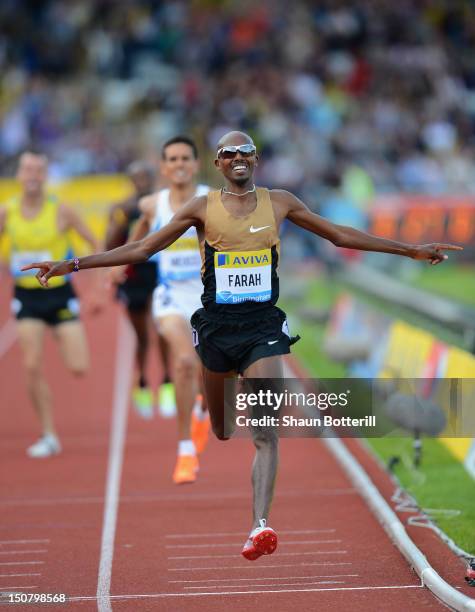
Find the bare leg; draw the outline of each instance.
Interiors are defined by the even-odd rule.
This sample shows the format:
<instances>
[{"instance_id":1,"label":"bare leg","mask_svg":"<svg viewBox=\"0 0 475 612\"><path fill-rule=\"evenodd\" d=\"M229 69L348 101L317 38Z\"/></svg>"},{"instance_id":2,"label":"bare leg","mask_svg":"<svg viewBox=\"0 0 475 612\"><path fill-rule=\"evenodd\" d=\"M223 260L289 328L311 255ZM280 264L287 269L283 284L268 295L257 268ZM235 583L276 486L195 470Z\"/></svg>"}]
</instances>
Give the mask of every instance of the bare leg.
<instances>
[{"instance_id":1,"label":"bare leg","mask_svg":"<svg viewBox=\"0 0 475 612\"><path fill-rule=\"evenodd\" d=\"M214 433L219 440L226 440L230 438L235 426L235 412L231 406L225 408L224 398L225 392L225 379L234 378L236 374L234 371L224 372L215 372L208 369L202 365L201 369L204 394L204 398L209 412L212 428Z\"/></svg>"},{"instance_id":2,"label":"bare leg","mask_svg":"<svg viewBox=\"0 0 475 612\"><path fill-rule=\"evenodd\" d=\"M163 378L162 383L170 382L172 378L171 369L170 356L170 352L166 341L161 334L161 330L159 325L154 325L154 329L156 334L158 343L158 347L159 359L163 367Z\"/></svg>"},{"instance_id":3,"label":"bare leg","mask_svg":"<svg viewBox=\"0 0 475 612\"><path fill-rule=\"evenodd\" d=\"M134 329L137 341L136 348L136 361L139 379L140 384L146 386L147 376L146 368L149 344L149 325L150 299L148 303L143 309L131 310L127 309L127 315Z\"/></svg>"},{"instance_id":4,"label":"bare leg","mask_svg":"<svg viewBox=\"0 0 475 612\"><path fill-rule=\"evenodd\" d=\"M259 519L267 519L272 501L278 465L278 435L274 428L268 427L252 427L251 431L256 451L252 471L253 499L253 528L259 525ZM258 360L245 370L244 377L249 378L262 378L277 379L283 377L282 360L280 356L273 356Z\"/></svg>"},{"instance_id":5,"label":"bare leg","mask_svg":"<svg viewBox=\"0 0 475 612\"><path fill-rule=\"evenodd\" d=\"M79 320L58 324L54 329L54 333L55 337L58 342L60 351L66 366L75 376L82 377L87 371L89 367L89 355L86 338L83 325Z\"/></svg>"},{"instance_id":6,"label":"bare leg","mask_svg":"<svg viewBox=\"0 0 475 612\"><path fill-rule=\"evenodd\" d=\"M208 405L206 395L205 393L203 384L201 382L200 389L202 395L202 399L200 408L203 413L208 412Z\"/></svg>"},{"instance_id":7,"label":"bare leg","mask_svg":"<svg viewBox=\"0 0 475 612\"><path fill-rule=\"evenodd\" d=\"M21 319L17 325L18 335L23 355L23 359L27 378L27 389L40 423L43 435L48 434L56 435L53 421L51 393L42 372L42 356L44 333L46 326L44 322L34 319Z\"/></svg>"},{"instance_id":8,"label":"bare leg","mask_svg":"<svg viewBox=\"0 0 475 612\"><path fill-rule=\"evenodd\" d=\"M172 380L175 386L176 401L177 407L178 433L180 440L189 440L191 436L191 414L198 388L198 359L193 348L189 326L183 317L176 315L171 315L159 318L159 325L160 333L167 343L167 350L170 356L172 364Z\"/></svg>"}]
</instances>

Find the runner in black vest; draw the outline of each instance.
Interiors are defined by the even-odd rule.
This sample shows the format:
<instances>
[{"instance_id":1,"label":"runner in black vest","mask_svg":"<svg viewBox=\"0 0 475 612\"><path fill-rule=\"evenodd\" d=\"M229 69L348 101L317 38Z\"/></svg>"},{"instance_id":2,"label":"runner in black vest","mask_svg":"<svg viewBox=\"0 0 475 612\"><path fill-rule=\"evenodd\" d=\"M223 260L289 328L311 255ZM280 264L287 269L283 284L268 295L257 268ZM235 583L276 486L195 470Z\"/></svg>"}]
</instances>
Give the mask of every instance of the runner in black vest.
<instances>
[{"instance_id":1,"label":"runner in black vest","mask_svg":"<svg viewBox=\"0 0 475 612\"><path fill-rule=\"evenodd\" d=\"M128 266L125 271L125 277L117 286L117 297L125 305L128 317L133 327L136 337L136 362L138 374L138 380L132 392L133 405L140 416L150 419L153 415L153 395L148 383L146 370L149 341L152 294L158 283L156 262L149 261ZM155 184L155 173L152 167L145 162L135 161L127 169L127 173L134 187L134 193L127 199L112 206L110 210L105 245L106 250L113 249L126 243L132 232L134 226L141 214L138 204L140 199L153 191Z\"/></svg>"}]
</instances>

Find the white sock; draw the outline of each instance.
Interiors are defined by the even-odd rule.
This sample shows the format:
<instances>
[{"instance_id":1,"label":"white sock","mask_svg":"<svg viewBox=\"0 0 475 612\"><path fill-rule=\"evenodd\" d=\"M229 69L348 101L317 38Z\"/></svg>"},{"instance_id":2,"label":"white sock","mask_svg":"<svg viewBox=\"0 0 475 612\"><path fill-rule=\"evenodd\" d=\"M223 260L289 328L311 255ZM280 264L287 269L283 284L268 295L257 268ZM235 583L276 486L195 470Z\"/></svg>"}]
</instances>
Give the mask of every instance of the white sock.
<instances>
[{"instance_id":1,"label":"white sock","mask_svg":"<svg viewBox=\"0 0 475 612\"><path fill-rule=\"evenodd\" d=\"M192 440L180 440L178 446L178 455L181 456L186 455L190 455L195 456L196 454L196 450L194 444Z\"/></svg>"}]
</instances>

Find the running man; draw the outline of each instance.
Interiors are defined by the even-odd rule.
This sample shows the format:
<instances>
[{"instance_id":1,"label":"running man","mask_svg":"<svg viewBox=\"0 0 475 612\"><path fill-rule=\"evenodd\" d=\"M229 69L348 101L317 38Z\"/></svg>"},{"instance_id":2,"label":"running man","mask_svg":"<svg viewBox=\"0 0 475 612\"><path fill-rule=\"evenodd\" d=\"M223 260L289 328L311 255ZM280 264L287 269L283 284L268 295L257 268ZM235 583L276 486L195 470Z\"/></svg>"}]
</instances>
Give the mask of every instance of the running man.
<instances>
[{"instance_id":1,"label":"running man","mask_svg":"<svg viewBox=\"0 0 475 612\"><path fill-rule=\"evenodd\" d=\"M178 211L168 225L143 239L106 253L68 261L32 263L26 269L39 268L37 278L46 287L49 279L79 269L139 262L170 246L193 225L197 228L202 257L203 305L192 317L196 349L201 359L205 390L214 433L220 439L228 438L225 421L230 417L223 411L224 381L240 372L244 377L270 379L283 377L282 355L288 353L293 339L289 336L285 314L276 306L279 290L277 269L279 253L279 230L284 218L340 247L396 254L437 264L446 260L443 250L462 250L456 246L445 244L412 245L380 238L352 228L334 224L312 212L296 197L287 191L256 188L253 182L253 172L258 160L254 143L248 135L240 132L230 132L221 139L217 147L215 165L222 174L225 186L204 196L195 197ZM256 453L252 471L254 521L251 532L242 551L244 557L252 561L277 549L277 534L266 524L272 499L278 460L278 439L274 429L252 429ZM252 258L259 264L248 268L242 260Z\"/></svg>"},{"instance_id":2,"label":"running man","mask_svg":"<svg viewBox=\"0 0 475 612\"><path fill-rule=\"evenodd\" d=\"M153 395L148 383L146 370L149 344L149 327L150 323L152 294L156 286L157 276L157 265L153 260L135 265L128 266L124 271L125 278L118 286L117 296L126 308L128 317L133 327L136 337L136 361L138 376L138 382L132 392L132 400L137 413L144 418L149 419L153 417ZM127 174L133 184L135 193L126 200L111 207L105 242L105 249L110 250L126 243L141 213L138 205L139 200L153 191L155 182L155 172L150 165L142 161L136 161L127 168Z\"/></svg>"},{"instance_id":3,"label":"running man","mask_svg":"<svg viewBox=\"0 0 475 612\"><path fill-rule=\"evenodd\" d=\"M54 278L46 292L43 288L38 289L34 273L21 271L23 265L33 257L67 257L70 250L67 232L73 228L96 252L98 245L93 235L75 212L46 193L48 162L46 156L26 151L20 157L17 176L21 189L21 195L0 208L0 234L6 236L10 254L10 270L14 280L14 296L12 302L12 310L17 320L17 330L26 372L28 392L39 420L42 436L26 450L31 458L41 458L58 454L62 449L54 426L51 393L42 371L42 358L43 340L46 327L50 326L59 345L61 354L68 369L76 376L82 376L88 368L89 358L83 326L79 319L79 302L68 278Z\"/></svg>"},{"instance_id":4,"label":"running man","mask_svg":"<svg viewBox=\"0 0 475 612\"><path fill-rule=\"evenodd\" d=\"M199 361L193 348L189 322L192 315L201 305L200 296L202 292L201 273L201 260L198 240L195 228L191 226L174 244L159 254L160 283L154 292L152 310L160 335L165 341L171 362L171 378L175 388L178 426L178 455L173 477L175 484L195 482L198 465L197 453L203 452L208 437L209 423L208 412L199 405L193 410L199 390ZM142 199L139 204L142 216L133 235L133 239L142 238L151 231L156 231L167 224L183 205L194 197L204 196L210 191L206 185L196 185L196 177L199 170L198 151L195 142L187 136L177 136L164 143L161 153L161 172L170 187Z\"/></svg>"}]
</instances>

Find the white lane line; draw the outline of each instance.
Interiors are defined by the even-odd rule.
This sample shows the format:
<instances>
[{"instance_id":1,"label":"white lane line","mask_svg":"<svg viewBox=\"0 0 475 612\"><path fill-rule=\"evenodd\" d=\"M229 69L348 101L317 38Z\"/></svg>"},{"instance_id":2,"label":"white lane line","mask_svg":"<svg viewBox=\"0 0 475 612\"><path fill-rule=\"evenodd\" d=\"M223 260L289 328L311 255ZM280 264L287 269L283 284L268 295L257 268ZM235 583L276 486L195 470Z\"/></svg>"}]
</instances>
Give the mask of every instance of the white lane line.
<instances>
[{"instance_id":1,"label":"white lane line","mask_svg":"<svg viewBox=\"0 0 475 612\"><path fill-rule=\"evenodd\" d=\"M97 604L99 612L111 612L110 589L115 535L117 519L123 457L127 425L128 409L130 387L133 368L133 337L131 329L124 316L120 315L118 323L114 386L114 390L107 473L100 559L99 565L97 591Z\"/></svg>"},{"instance_id":2,"label":"white lane line","mask_svg":"<svg viewBox=\"0 0 475 612\"><path fill-rule=\"evenodd\" d=\"M270 577L248 578L233 578L215 579L193 580L169 580L168 583L201 583L218 582L241 581L250 582L248 581L271 580L284 580L303 579L312 580L318 578L330 578L353 577L358 577L360 574L339 574L335 575L304 576L274 576Z\"/></svg>"},{"instance_id":3,"label":"white lane line","mask_svg":"<svg viewBox=\"0 0 475 612\"><path fill-rule=\"evenodd\" d=\"M332 592L372 590L409 589L424 589L424 585L419 584L417 585L396 585L374 586L346 587L313 588L309 589L292 589L270 590L260 590L224 592L174 593L133 594L115 595L111 595L110 599L116 601L134 599L151 599L156 598L179 597L219 596L230 596L252 594L257 594L305 592ZM95 600L96 596L80 596L76 597L70 597L67 601L88 601Z\"/></svg>"},{"instance_id":4,"label":"white lane line","mask_svg":"<svg viewBox=\"0 0 475 612\"><path fill-rule=\"evenodd\" d=\"M234 558L237 556L235 555L207 555L185 556L169 556L168 559L184 560L193 559L215 559L230 558ZM348 551L344 550L339 550L333 551L317 551L299 552L287 553L283 552L279 552L279 557L286 556L313 555L314 554L347 554Z\"/></svg>"},{"instance_id":5,"label":"white lane line","mask_svg":"<svg viewBox=\"0 0 475 612\"><path fill-rule=\"evenodd\" d=\"M215 543L211 544L186 544L166 545L165 548L175 549L180 548L221 548L232 547L238 545L235 543ZM334 539L330 540L318 540L296 541L286 541L281 544L283 545L300 545L323 544L336 543L340 543L343 541L340 539Z\"/></svg>"},{"instance_id":6,"label":"white lane line","mask_svg":"<svg viewBox=\"0 0 475 612\"><path fill-rule=\"evenodd\" d=\"M165 535L165 538L175 538L179 539L192 538L200 538L219 537L246 536L249 532L241 532L210 533L172 534ZM299 530L279 530L279 534L286 535L305 535L321 533L334 533L337 529L321 529Z\"/></svg>"},{"instance_id":7,"label":"white lane line","mask_svg":"<svg viewBox=\"0 0 475 612\"><path fill-rule=\"evenodd\" d=\"M21 550L17 551L13 550L7 550L5 551L0 551L0 555L5 555L26 554L44 554L48 552L47 550Z\"/></svg>"},{"instance_id":8,"label":"white lane line","mask_svg":"<svg viewBox=\"0 0 475 612\"><path fill-rule=\"evenodd\" d=\"M14 344L16 340L17 336L16 325L14 319L9 318L7 322L3 326L0 330L0 358L4 356Z\"/></svg>"},{"instance_id":9,"label":"white lane line","mask_svg":"<svg viewBox=\"0 0 475 612\"><path fill-rule=\"evenodd\" d=\"M229 500L240 499L248 499L249 495L248 491L236 491L222 494L214 493L195 493L191 492L186 494L174 493L170 493L128 496L120 497L120 503L131 503L135 504L152 502L153 503L176 501L207 501L229 499ZM68 505L77 504L103 504L103 497L95 496L88 497L43 498L4 499L0 500L0 506L9 506L53 505L64 504ZM322 496L321 492L310 491L284 491L279 492L279 498L318 497ZM350 493L355 496L359 494L353 489L344 489L343 494ZM337 495L341 495L341 492L331 491L322 494L325 496Z\"/></svg>"},{"instance_id":10,"label":"white lane line","mask_svg":"<svg viewBox=\"0 0 475 612\"><path fill-rule=\"evenodd\" d=\"M168 572L191 572L195 571L199 572L204 571L215 571L219 570L223 571L232 570L250 570L255 571L255 566L251 565L243 566L244 565L234 566L222 566L200 567L168 568ZM335 566L352 565L352 562L329 562L325 561L323 562L317 562L305 563L305 562L293 564L263 565L259 564L259 569L276 569L276 567L282 568L297 567L324 566Z\"/></svg>"},{"instance_id":11,"label":"white lane line","mask_svg":"<svg viewBox=\"0 0 475 612\"><path fill-rule=\"evenodd\" d=\"M39 576L42 574L40 573L17 573L15 574L0 574L0 578L11 577L15 577L34 576Z\"/></svg>"},{"instance_id":12,"label":"white lane line","mask_svg":"<svg viewBox=\"0 0 475 612\"><path fill-rule=\"evenodd\" d=\"M302 586L320 585L327 584L344 584L346 581L310 581L312 582L288 583L280 583L280 582L269 584L236 585L207 585L204 587L208 589L219 588L246 588L247 585L252 588L259 587ZM203 585L199 586L185 586L184 589L202 589Z\"/></svg>"},{"instance_id":13,"label":"white lane line","mask_svg":"<svg viewBox=\"0 0 475 612\"><path fill-rule=\"evenodd\" d=\"M43 564L46 562L42 561L20 561L18 562L0 562L0 566L23 565L34 565Z\"/></svg>"},{"instance_id":14,"label":"white lane line","mask_svg":"<svg viewBox=\"0 0 475 612\"><path fill-rule=\"evenodd\" d=\"M39 587L37 586L2 586L1 588L3 591L17 589L35 589Z\"/></svg>"},{"instance_id":15,"label":"white lane line","mask_svg":"<svg viewBox=\"0 0 475 612\"><path fill-rule=\"evenodd\" d=\"M103 503L104 499L103 497L80 497L76 498L38 498L18 499L4 500L0 501L0 506L14 507L19 506L44 506L64 504L66 505L81 504L98 504Z\"/></svg>"},{"instance_id":16,"label":"white lane line","mask_svg":"<svg viewBox=\"0 0 475 612\"><path fill-rule=\"evenodd\" d=\"M51 541L48 539L35 539L31 540L8 540L0 541L0 545L15 544L24 544L29 543L27 544L34 543L48 543Z\"/></svg>"}]
</instances>

